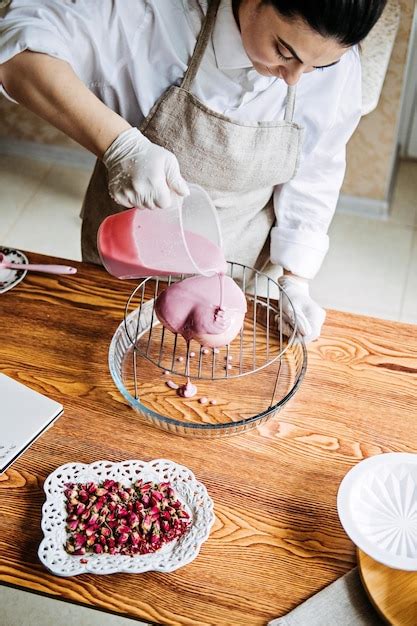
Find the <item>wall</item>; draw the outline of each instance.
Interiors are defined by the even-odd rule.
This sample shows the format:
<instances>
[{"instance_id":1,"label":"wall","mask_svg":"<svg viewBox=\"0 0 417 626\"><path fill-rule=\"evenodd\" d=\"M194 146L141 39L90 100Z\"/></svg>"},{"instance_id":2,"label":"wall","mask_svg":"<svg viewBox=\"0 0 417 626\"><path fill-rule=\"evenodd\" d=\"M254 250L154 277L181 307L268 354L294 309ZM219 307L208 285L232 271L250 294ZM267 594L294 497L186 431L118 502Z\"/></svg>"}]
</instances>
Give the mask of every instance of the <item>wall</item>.
<instances>
[{"instance_id":1,"label":"wall","mask_svg":"<svg viewBox=\"0 0 417 626\"><path fill-rule=\"evenodd\" d=\"M352 196L378 201L386 201L388 198L397 147L397 137L408 45L413 18L413 13L415 4L414 0L400 0L401 19L391 58L378 107L368 115L363 117L348 146L347 159L348 164L345 181L342 189L342 193Z\"/></svg>"},{"instance_id":2,"label":"wall","mask_svg":"<svg viewBox=\"0 0 417 626\"><path fill-rule=\"evenodd\" d=\"M44 144L73 147L77 145L72 140L49 124L38 117L23 107L19 106L0 96L0 138L15 139L37 142Z\"/></svg>"},{"instance_id":3,"label":"wall","mask_svg":"<svg viewBox=\"0 0 417 626\"><path fill-rule=\"evenodd\" d=\"M413 18L414 0L400 0L401 10L401 19L381 97L377 109L362 119L348 146L347 162L348 166L342 193L369 201L386 203L388 198L396 152L399 117L408 44ZM67 149L78 146L62 133L24 109L0 97L0 136L10 144L11 140L18 139Z\"/></svg>"}]
</instances>

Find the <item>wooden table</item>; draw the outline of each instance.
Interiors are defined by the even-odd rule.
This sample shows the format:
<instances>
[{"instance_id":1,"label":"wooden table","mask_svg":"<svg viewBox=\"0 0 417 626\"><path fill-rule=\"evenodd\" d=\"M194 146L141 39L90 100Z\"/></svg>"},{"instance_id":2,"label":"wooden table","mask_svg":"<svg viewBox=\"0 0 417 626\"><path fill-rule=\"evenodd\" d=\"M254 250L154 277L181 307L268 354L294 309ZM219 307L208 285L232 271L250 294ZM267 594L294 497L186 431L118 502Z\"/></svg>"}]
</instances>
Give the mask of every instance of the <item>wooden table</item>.
<instances>
[{"instance_id":1,"label":"wooden table","mask_svg":"<svg viewBox=\"0 0 417 626\"><path fill-rule=\"evenodd\" d=\"M416 452L417 440L417 327L330 311L321 339L309 348L309 367L300 390L280 414L258 430L230 439L207 442L176 437L145 424L125 403L112 382L107 365L107 350L115 328L122 319L125 301L134 284L110 278L101 268L78 263L79 273L71 278L29 273L21 284L0 298L1 332L0 367L3 372L63 403L66 413L0 479L0 582L113 612L158 623L176 625L257 626L283 614L355 566L355 550L338 521L335 498L340 481L350 468L366 457L388 451ZM44 478L60 464L71 461L89 463L95 460L151 459L164 456L189 467L206 486L214 501L217 518L210 537L194 562L173 574L149 573L140 575L82 576L62 580L47 573L38 561L37 551L41 538L40 523ZM32 262L60 262L51 258L29 253Z\"/></svg>"}]
</instances>

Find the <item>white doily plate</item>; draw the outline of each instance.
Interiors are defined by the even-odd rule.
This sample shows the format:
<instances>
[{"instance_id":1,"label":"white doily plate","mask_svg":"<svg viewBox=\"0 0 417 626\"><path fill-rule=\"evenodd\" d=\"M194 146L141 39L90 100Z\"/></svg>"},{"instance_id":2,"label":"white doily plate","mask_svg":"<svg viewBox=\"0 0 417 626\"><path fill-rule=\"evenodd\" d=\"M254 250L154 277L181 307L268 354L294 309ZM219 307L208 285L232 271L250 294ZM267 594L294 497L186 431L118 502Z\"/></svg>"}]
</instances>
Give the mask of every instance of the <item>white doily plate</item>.
<instances>
[{"instance_id":1,"label":"white doily plate","mask_svg":"<svg viewBox=\"0 0 417 626\"><path fill-rule=\"evenodd\" d=\"M196 558L202 544L208 537L215 518L213 510L213 503L204 485L197 481L193 473L187 468L165 459L159 459L148 462L130 460L118 463L113 463L103 460L88 465L77 463L68 463L57 468L45 481L44 488L47 498L42 509L42 520L41 525L44 535L38 551L39 558L45 567L58 576L73 576L84 573L109 574L118 572L131 573L139 573L150 571L171 572L189 563ZM183 536L169 543L155 553L133 556L101 554L89 554L82 556L69 555L64 547L67 538L66 525L65 489L67 483L103 482L106 478L120 482L124 486L128 486L140 479L157 482L170 482L190 516L191 526Z\"/></svg>"},{"instance_id":2,"label":"white doily plate","mask_svg":"<svg viewBox=\"0 0 417 626\"><path fill-rule=\"evenodd\" d=\"M340 520L348 536L361 550L380 563L395 569L417 571L417 454L407 453L383 453L364 460L349 471L342 481L338 491L337 506Z\"/></svg>"}]
</instances>

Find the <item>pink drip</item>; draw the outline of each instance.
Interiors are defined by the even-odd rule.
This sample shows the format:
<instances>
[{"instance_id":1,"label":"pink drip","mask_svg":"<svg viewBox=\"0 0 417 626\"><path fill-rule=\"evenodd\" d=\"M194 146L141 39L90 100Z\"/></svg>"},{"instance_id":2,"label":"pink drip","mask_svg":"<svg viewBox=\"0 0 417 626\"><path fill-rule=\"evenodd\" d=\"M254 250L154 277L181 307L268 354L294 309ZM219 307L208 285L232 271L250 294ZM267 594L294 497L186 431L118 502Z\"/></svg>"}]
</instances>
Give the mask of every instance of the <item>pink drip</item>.
<instances>
[{"instance_id":1,"label":"pink drip","mask_svg":"<svg viewBox=\"0 0 417 626\"><path fill-rule=\"evenodd\" d=\"M193 384L191 382L189 378L188 378L186 384L179 387L178 392L179 395L185 398L189 398L194 397L197 393L197 387Z\"/></svg>"},{"instance_id":2,"label":"pink drip","mask_svg":"<svg viewBox=\"0 0 417 626\"><path fill-rule=\"evenodd\" d=\"M220 296L219 309L223 311L224 297L224 290L225 274L223 273L218 273L218 275L220 283Z\"/></svg>"},{"instance_id":3,"label":"pink drip","mask_svg":"<svg viewBox=\"0 0 417 626\"><path fill-rule=\"evenodd\" d=\"M189 371L190 359L191 355L196 353L190 353L189 346L190 348L189 342L187 342L187 354L186 369L187 383L178 388L178 393L179 395L186 398L190 398L196 395L197 391L197 387L191 383Z\"/></svg>"}]
</instances>

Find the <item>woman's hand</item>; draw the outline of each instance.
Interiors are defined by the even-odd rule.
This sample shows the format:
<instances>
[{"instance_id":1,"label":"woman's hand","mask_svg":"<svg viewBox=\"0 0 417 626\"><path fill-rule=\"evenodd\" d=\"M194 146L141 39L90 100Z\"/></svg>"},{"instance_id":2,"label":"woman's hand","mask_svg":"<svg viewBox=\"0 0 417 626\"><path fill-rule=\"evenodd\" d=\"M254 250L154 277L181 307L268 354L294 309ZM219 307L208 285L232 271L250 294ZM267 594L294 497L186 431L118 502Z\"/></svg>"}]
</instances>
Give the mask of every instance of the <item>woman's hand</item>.
<instances>
[{"instance_id":1,"label":"woman's hand","mask_svg":"<svg viewBox=\"0 0 417 626\"><path fill-rule=\"evenodd\" d=\"M130 128L119 135L106 151L103 157L103 161L108 171L109 187L109 193L118 204L128 207L156 208L168 208L172 203L172 192L182 197L189 194L189 189L181 175L177 159L171 152L151 142L136 128Z\"/></svg>"},{"instance_id":2,"label":"woman's hand","mask_svg":"<svg viewBox=\"0 0 417 626\"><path fill-rule=\"evenodd\" d=\"M284 322L288 323L292 327L291 332L294 325L294 310L297 321L297 326L306 343L316 340L320 335L321 331L326 315L325 310L318 305L310 296L308 283L305 279L291 275L285 274L277 280L281 287L283 287L294 308L292 308L286 297L282 301Z\"/></svg>"}]
</instances>

